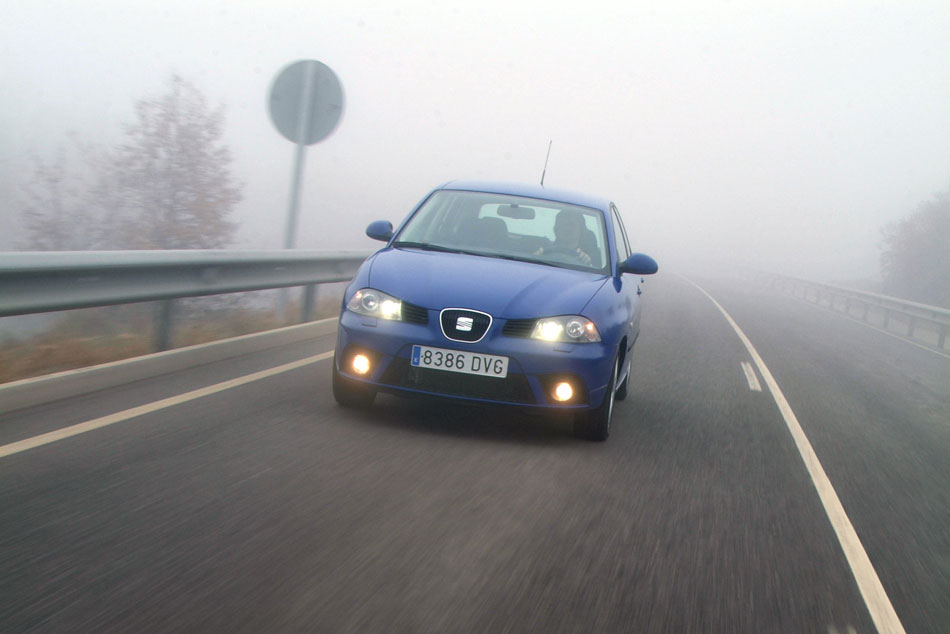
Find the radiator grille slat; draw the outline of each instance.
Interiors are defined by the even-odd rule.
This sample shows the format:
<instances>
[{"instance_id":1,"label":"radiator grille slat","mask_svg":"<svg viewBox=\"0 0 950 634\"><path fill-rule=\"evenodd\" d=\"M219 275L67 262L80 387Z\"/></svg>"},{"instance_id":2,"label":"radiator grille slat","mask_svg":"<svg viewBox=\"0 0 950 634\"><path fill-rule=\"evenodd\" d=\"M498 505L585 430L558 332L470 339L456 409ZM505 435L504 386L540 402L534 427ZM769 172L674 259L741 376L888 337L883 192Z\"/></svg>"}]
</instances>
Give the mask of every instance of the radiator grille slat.
<instances>
[{"instance_id":1,"label":"radiator grille slat","mask_svg":"<svg viewBox=\"0 0 950 634\"><path fill-rule=\"evenodd\" d=\"M403 301L402 304L402 318L405 322L425 325L429 323L428 314L428 310L420 306Z\"/></svg>"},{"instance_id":2,"label":"radiator grille slat","mask_svg":"<svg viewBox=\"0 0 950 634\"><path fill-rule=\"evenodd\" d=\"M506 322L501 333L506 336L527 338L531 336L537 321L536 319L511 319Z\"/></svg>"}]
</instances>

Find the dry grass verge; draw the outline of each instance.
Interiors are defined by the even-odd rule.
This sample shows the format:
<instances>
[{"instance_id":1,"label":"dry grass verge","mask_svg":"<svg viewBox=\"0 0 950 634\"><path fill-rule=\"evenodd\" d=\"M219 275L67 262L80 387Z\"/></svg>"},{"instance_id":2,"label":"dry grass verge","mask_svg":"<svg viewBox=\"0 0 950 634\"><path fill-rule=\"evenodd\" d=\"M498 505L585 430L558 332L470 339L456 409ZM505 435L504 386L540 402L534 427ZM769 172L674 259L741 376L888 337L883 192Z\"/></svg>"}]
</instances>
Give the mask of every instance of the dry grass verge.
<instances>
[{"instance_id":1,"label":"dry grass verge","mask_svg":"<svg viewBox=\"0 0 950 634\"><path fill-rule=\"evenodd\" d=\"M135 357L153 352L155 332L154 319L155 308L153 304L136 305L78 310L64 313L42 332L32 335L9 338L0 342L0 384L13 381ZM176 307L172 337L172 347L177 348L286 326L297 321L283 318L273 309L251 309L243 306L239 298L225 303L205 300L186 300ZM337 315L341 292L320 291L315 313L317 319ZM289 303L286 315L300 315L300 300Z\"/></svg>"}]
</instances>

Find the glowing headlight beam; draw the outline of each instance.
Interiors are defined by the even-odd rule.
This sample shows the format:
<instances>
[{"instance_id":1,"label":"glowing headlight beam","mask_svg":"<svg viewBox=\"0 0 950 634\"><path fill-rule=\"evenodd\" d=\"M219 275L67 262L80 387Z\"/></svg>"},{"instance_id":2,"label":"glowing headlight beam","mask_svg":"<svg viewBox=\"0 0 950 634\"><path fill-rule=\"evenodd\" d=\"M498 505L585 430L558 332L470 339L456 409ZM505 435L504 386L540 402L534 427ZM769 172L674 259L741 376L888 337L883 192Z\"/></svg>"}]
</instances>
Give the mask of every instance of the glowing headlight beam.
<instances>
[{"instance_id":1,"label":"glowing headlight beam","mask_svg":"<svg viewBox=\"0 0 950 634\"><path fill-rule=\"evenodd\" d=\"M537 321L530 337L534 339L551 342L584 343L592 343L601 341L600 335L592 321L585 317L577 315L566 315L562 316L543 318Z\"/></svg>"},{"instance_id":2,"label":"glowing headlight beam","mask_svg":"<svg viewBox=\"0 0 950 634\"><path fill-rule=\"evenodd\" d=\"M379 307L380 316L385 319L399 319L401 315L401 302L388 299L382 301Z\"/></svg>"},{"instance_id":3,"label":"glowing headlight beam","mask_svg":"<svg viewBox=\"0 0 950 634\"><path fill-rule=\"evenodd\" d=\"M546 321L540 323L538 327L540 339L541 338L548 341L554 341L560 338L560 336L563 330L563 326L559 323L555 321Z\"/></svg>"},{"instance_id":4,"label":"glowing headlight beam","mask_svg":"<svg viewBox=\"0 0 950 634\"><path fill-rule=\"evenodd\" d=\"M398 321L402 320L401 308L402 304L401 300L385 293L368 287L357 291L346 305L347 309L356 313L370 317L374 317L389 320Z\"/></svg>"}]
</instances>

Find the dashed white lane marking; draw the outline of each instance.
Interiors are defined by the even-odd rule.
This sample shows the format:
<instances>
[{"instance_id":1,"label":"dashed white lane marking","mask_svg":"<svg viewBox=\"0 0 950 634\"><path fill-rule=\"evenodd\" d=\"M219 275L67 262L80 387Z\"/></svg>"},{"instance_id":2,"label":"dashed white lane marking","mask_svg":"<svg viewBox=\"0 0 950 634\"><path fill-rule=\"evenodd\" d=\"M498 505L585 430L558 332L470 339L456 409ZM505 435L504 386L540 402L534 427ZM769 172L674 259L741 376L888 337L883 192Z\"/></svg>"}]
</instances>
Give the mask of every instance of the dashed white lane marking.
<instances>
[{"instance_id":1,"label":"dashed white lane marking","mask_svg":"<svg viewBox=\"0 0 950 634\"><path fill-rule=\"evenodd\" d=\"M741 361L741 367L744 373L751 391L761 392L762 390L761 386L751 364L749 362Z\"/></svg>"},{"instance_id":2,"label":"dashed white lane marking","mask_svg":"<svg viewBox=\"0 0 950 634\"><path fill-rule=\"evenodd\" d=\"M707 297L719 310L736 333L748 351L771 393L783 417L815 486L826 513L835 532L875 626L880 634L904 634L904 629L859 538L818 458L803 431L798 420L771 373L750 341L725 309L699 285L684 277L692 285Z\"/></svg>"},{"instance_id":3,"label":"dashed white lane marking","mask_svg":"<svg viewBox=\"0 0 950 634\"><path fill-rule=\"evenodd\" d=\"M0 458L4 457L127 420L239 386L302 367L332 357L333 350L293 362L264 370L178 395L94 419L20 441L0 446Z\"/></svg>"}]
</instances>

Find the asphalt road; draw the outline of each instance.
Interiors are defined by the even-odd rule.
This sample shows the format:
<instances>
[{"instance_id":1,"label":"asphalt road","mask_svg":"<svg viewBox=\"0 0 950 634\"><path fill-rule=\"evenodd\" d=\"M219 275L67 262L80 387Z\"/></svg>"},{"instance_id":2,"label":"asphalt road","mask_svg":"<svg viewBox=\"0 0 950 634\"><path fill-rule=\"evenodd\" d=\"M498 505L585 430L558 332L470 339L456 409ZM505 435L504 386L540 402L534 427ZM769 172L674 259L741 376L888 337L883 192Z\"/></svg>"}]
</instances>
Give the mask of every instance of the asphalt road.
<instances>
[{"instance_id":1,"label":"asphalt road","mask_svg":"<svg viewBox=\"0 0 950 634\"><path fill-rule=\"evenodd\" d=\"M370 411L341 410L332 400L328 359L0 458L0 632L875 632L874 624L804 463L769 390L752 391L740 365L750 355L717 308L693 286L669 272L647 281L644 313L628 400L617 405L611 439L602 444L574 440L567 424L489 408L426 403L381 396ZM735 319L764 359L802 425L907 632L950 632L950 359L872 330L840 315L736 281L695 278ZM0 416L0 446L333 349L332 336Z\"/></svg>"}]
</instances>

